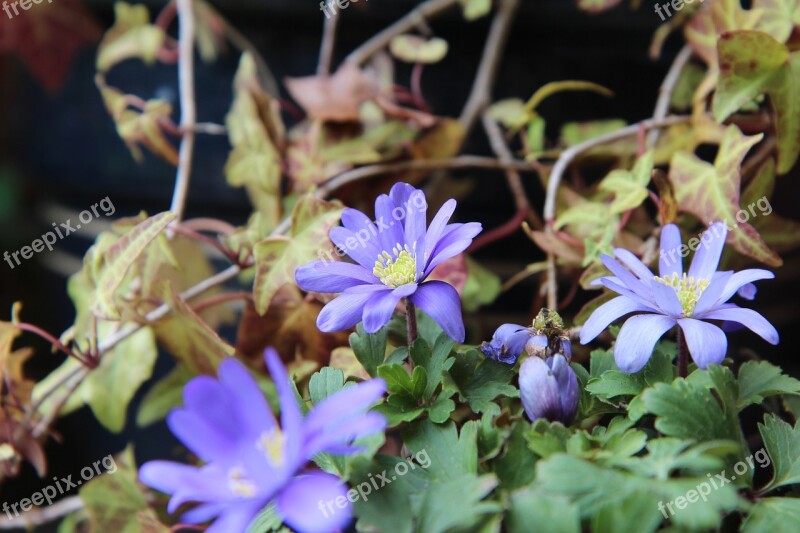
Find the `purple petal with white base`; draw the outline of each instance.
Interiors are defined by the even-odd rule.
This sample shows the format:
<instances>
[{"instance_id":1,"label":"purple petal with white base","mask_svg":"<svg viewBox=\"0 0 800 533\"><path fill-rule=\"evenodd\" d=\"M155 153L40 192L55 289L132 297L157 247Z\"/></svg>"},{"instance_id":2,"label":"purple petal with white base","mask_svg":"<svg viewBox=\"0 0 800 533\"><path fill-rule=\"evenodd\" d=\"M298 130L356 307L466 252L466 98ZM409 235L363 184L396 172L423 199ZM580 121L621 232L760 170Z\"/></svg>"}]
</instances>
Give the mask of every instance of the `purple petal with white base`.
<instances>
[{"instance_id":1,"label":"purple petal with white base","mask_svg":"<svg viewBox=\"0 0 800 533\"><path fill-rule=\"evenodd\" d=\"M333 228L330 233L331 240L358 264L317 261L297 268L295 276L298 286L307 291L342 294L324 306L317 320L318 329L326 332L341 331L363 321L366 332L375 333L388 323L400 299L407 298L432 317L447 334L460 343L464 341L464 328L459 297L455 289L441 281L427 281L436 265L463 252L482 229L479 223L448 223L457 203L449 199L431 220L430 226L426 225L427 202L422 191L401 182L392 187L389 195L380 195L375 202L376 225L363 213L348 208L342 215L343 227Z\"/></svg>"},{"instance_id":2,"label":"purple petal with white base","mask_svg":"<svg viewBox=\"0 0 800 533\"><path fill-rule=\"evenodd\" d=\"M659 260L659 277L651 274L649 279L642 263L632 254L624 250L615 250L619 262L607 256L600 256L613 275L594 280L593 285L602 285L620 295L596 309L585 323L580 334L581 343L586 344L598 335L613 321L631 313L648 313L630 317L625 321L614 347L615 360L622 370L631 373L641 370L650 358L656 341L677 323L681 327L692 357L700 368L723 361L727 347L727 340L722 329L705 321L712 320L724 320L723 329L729 330L729 323L740 323L773 344L778 343L778 334L774 327L757 312L730 304L728 300L741 289L742 297L751 299L755 294L754 281L775 277L771 272L760 269L749 269L737 273L717 271L728 228L721 221L711 225L700 239L700 244L687 274L682 271L680 231L673 223L662 227Z\"/></svg>"},{"instance_id":3,"label":"purple petal with white base","mask_svg":"<svg viewBox=\"0 0 800 533\"><path fill-rule=\"evenodd\" d=\"M255 516L271 502L275 502L278 513L289 526L301 533L318 533L344 529L351 519L350 509L338 509L334 516L317 516L319 503L346 494L348 488L334 475L302 471L317 453L324 451L352 453L359 449L353 445L356 439L382 432L386 426L385 417L368 409L386 392L384 380L371 380L347 387L324 400L304 420L297 402L294 385L276 352L269 348L265 353L266 364L275 383L281 408L281 422L279 426L256 382L243 365L234 359L227 359L220 365L218 381L205 375L194 379L185 386L186 406L169 414L170 426L178 437L208 463L199 467L164 461L150 461L140 468L139 477L146 484L171 496L167 510L171 513L185 503L194 502L200 504L181 518L188 523L200 523L215 520L207 530L214 532L245 531Z\"/></svg>"}]
</instances>

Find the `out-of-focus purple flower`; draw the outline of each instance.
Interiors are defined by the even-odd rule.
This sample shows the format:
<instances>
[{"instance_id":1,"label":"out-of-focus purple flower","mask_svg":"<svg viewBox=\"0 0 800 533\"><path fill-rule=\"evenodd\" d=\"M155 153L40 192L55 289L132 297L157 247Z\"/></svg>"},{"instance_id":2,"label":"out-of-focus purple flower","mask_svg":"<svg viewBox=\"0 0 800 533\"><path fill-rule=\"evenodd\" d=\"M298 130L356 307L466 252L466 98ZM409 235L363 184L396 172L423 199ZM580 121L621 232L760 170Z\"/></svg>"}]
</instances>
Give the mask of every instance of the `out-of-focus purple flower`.
<instances>
[{"instance_id":1,"label":"out-of-focus purple flower","mask_svg":"<svg viewBox=\"0 0 800 533\"><path fill-rule=\"evenodd\" d=\"M204 375L191 380L184 389L184 408L173 410L166 420L171 430L205 464L199 467L164 461L154 461L144 464L139 471L140 479L149 486L172 495L168 507L170 514L187 501L201 504L181 516L185 523L201 523L214 519L208 533L243 532L258 512L271 502L275 503L277 513L290 528L305 533L325 533L342 529L351 519L350 507L329 512L322 504L346 495L347 487L335 476L322 472L299 473L314 455L323 452L346 454L360 451L352 445L355 439L383 431L387 422L381 414L367 411L385 392L385 382L377 378L345 389L323 400L303 418L289 377L276 352L270 348L265 353L267 365L276 387L281 406L281 425L277 423L261 390L243 365L233 358L220 364L218 380Z\"/></svg>"},{"instance_id":2,"label":"out-of-focus purple flower","mask_svg":"<svg viewBox=\"0 0 800 533\"><path fill-rule=\"evenodd\" d=\"M725 223L717 222L710 226L701 239L701 246L696 252L688 272L683 271L681 256L677 251L681 248L680 230L672 223L662 228L659 276L655 276L642 262L629 251L622 249L615 249L616 260L604 254L600 259L614 275L596 280L600 284L621 295L599 307L584 324L580 334L581 343L586 344L596 337L614 320L631 313L641 313L627 319L621 329L614 348L615 361L624 372L635 373L642 369L652 354L655 342L676 324L681 328L690 353L697 366L704 369L709 365L722 363L727 349L727 339L722 329L706 321L715 320L735 322L748 328L772 344L778 344L779 334L760 313L726 302L744 287L745 297L756 294L747 285L758 280L775 278L773 272L761 269L749 269L738 272L728 271L716 271L727 234Z\"/></svg>"},{"instance_id":3,"label":"out-of-focus purple flower","mask_svg":"<svg viewBox=\"0 0 800 533\"><path fill-rule=\"evenodd\" d=\"M425 312L454 340L463 343L465 335L458 292L450 285L438 280L426 281L432 270L443 261L463 252L482 228L480 223L447 224L456 206L455 200L447 200L429 224L426 223L427 204L423 192L405 183L397 183L388 194L378 197L375 204L376 222L358 210L346 208L342 214L343 227L332 228L330 238L340 251L344 251L356 264L333 261L314 261L297 269L295 275L298 286L308 291L326 293L341 292L342 294L326 305L319 314L317 324L321 331L332 332L347 329L362 321L366 332L373 333L388 323L399 301L405 297Z\"/></svg>"},{"instance_id":4,"label":"out-of-focus purple flower","mask_svg":"<svg viewBox=\"0 0 800 533\"><path fill-rule=\"evenodd\" d=\"M495 332L490 342L482 342L480 349L487 358L506 364L513 365L523 352L531 356L544 358L559 353L570 359L572 355L571 343L567 337L562 336L549 339L547 335L531 327L526 327L519 325L507 323L500 326Z\"/></svg>"},{"instance_id":5,"label":"out-of-focus purple flower","mask_svg":"<svg viewBox=\"0 0 800 533\"><path fill-rule=\"evenodd\" d=\"M558 354L545 360L538 357L529 357L522 363L519 377L520 395L526 414L532 422L540 418L560 422L568 426L576 415L579 399L579 384L575 373L565 356Z\"/></svg>"}]
</instances>

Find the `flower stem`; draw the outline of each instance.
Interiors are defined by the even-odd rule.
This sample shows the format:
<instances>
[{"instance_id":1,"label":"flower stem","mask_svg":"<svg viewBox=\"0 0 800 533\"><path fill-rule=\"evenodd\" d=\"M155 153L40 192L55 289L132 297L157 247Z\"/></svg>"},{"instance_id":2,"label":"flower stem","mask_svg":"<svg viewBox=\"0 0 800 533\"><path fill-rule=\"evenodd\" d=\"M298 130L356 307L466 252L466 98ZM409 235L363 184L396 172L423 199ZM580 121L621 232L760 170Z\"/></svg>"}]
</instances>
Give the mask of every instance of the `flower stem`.
<instances>
[{"instance_id":1,"label":"flower stem","mask_svg":"<svg viewBox=\"0 0 800 533\"><path fill-rule=\"evenodd\" d=\"M408 338L408 342L409 350L413 343L417 338L418 334L416 312L415 305L411 301L407 299L406 302L407 331Z\"/></svg>"},{"instance_id":2,"label":"flower stem","mask_svg":"<svg viewBox=\"0 0 800 533\"><path fill-rule=\"evenodd\" d=\"M682 331L679 327L677 332L678 352L678 369L679 377L684 378L688 377L688 359L689 353L688 346L683 335Z\"/></svg>"}]
</instances>

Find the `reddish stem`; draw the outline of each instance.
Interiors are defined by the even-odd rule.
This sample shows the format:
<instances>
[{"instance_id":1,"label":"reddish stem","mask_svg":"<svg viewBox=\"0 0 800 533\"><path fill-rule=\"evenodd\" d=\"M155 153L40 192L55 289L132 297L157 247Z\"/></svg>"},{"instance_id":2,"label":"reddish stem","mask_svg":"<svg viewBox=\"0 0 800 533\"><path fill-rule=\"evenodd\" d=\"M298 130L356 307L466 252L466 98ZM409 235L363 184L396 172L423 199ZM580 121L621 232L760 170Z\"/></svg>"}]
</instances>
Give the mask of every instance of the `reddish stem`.
<instances>
[{"instance_id":1,"label":"reddish stem","mask_svg":"<svg viewBox=\"0 0 800 533\"><path fill-rule=\"evenodd\" d=\"M69 357L73 357L82 364L88 367L92 366L91 362L85 360L83 357L67 347L58 339L49 333L34 325L26 323L19 322L13 325L15 328L35 334L46 340Z\"/></svg>"},{"instance_id":2,"label":"reddish stem","mask_svg":"<svg viewBox=\"0 0 800 533\"><path fill-rule=\"evenodd\" d=\"M195 313L199 313L207 309L217 305L231 301L242 300L254 300L251 293L241 291L243 292L224 293L211 296L195 304L192 309Z\"/></svg>"},{"instance_id":3,"label":"reddish stem","mask_svg":"<svg viewBox=\"0 0 800 533\"><path fill-rule=\"evenodd\" d=\"M522 223L527 217L527 209L518 209L512 219L502 225L487 232L475 239L467 251L467 253L472 253L481 248L491 243L501 239L517 231Z\"/></svg>"}]
</instances>

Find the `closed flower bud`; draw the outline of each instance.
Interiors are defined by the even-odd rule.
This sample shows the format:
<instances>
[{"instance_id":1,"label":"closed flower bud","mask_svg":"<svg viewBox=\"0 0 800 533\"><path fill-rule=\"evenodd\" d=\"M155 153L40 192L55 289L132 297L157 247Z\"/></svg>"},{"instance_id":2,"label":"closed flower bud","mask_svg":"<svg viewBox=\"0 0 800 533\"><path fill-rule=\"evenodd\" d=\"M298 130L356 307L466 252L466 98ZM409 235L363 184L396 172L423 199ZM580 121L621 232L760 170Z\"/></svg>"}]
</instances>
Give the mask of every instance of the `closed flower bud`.
<instances>
[{"instance_id":1,"label":"closed flower bud","mask_svg":"<svg viewBox=\"0 0 800 533\"><path fill-rule=\"evenodd\" d=\"M522 363L519 380L521 399L527 415L532 422L542 418L552 421L557 421L569 426L577 411L579 396L579 386L576 374L570 366L568 360L560 353L546 360L535 357L528 358Z\"/></svg>"}]
</instances>

